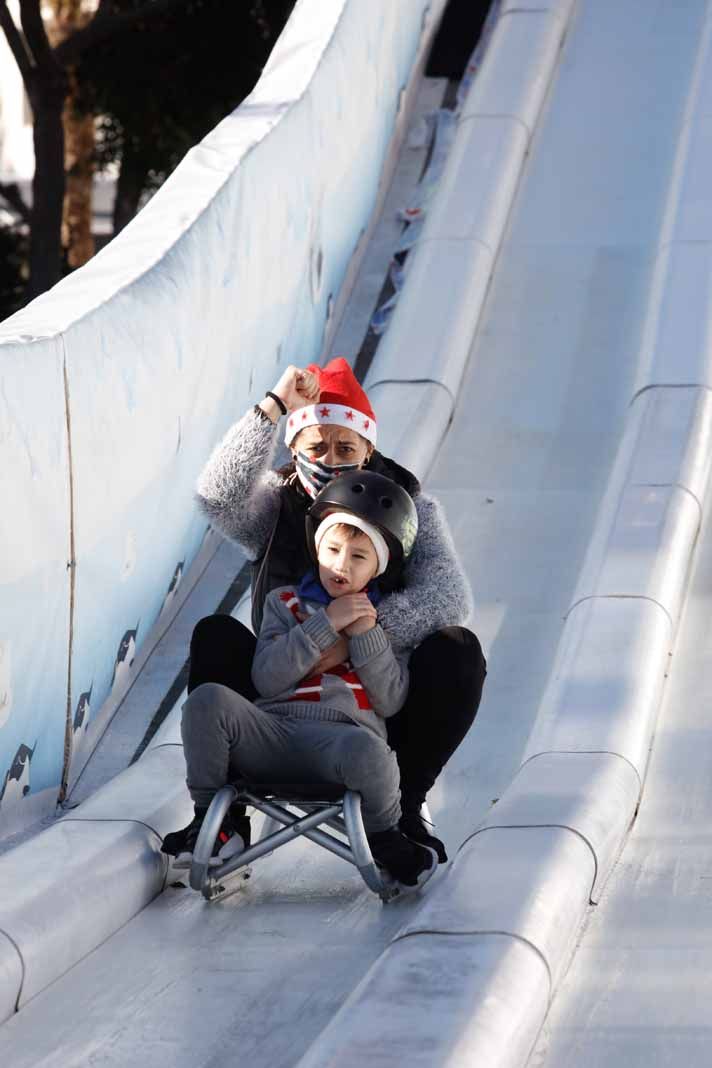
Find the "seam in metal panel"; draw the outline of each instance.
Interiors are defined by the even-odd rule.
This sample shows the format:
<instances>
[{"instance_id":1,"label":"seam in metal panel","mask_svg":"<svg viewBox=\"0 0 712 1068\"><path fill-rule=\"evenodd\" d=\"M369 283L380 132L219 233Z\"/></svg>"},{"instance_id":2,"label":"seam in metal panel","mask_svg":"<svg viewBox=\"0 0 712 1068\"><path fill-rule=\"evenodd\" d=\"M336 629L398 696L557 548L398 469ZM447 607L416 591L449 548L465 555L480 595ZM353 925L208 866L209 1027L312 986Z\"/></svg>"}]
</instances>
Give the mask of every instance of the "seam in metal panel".
<instances>
[{"instance_id":1,"label":"seam in metal panel","mask_svg":"<svg viewBox=\"0 0 712 1068\"><path fill-rule=\"evenodd\" d=\"M483 119L488 120L499 120L504 119L512 121L522 126L527 135L527 145L531 139L532 131L524 120L519 116L506 112L477 112L462 117L459 128L463 128L469 123L475 120Z\"/></svg>"},{"instance_id":2,"label":"seam in metal panel","mask_svg":"<svg viewBox=\"0 0 712 1068\"><path fill-rule=\"evenodd\" d=\"M455 398L451 390L443 383L430 378L406 379L384 378L368 384L369 391L380 385L392 384L397 385L408 385L412 384L419 385L433 385L438 387L445 391L454 404Z\"/></svg>"},{"instance_id":3,"label":"seam in metal panel","mask_svg":"<svg viewBox=\"0 0 712 1068\"><path fill-rule=\"evenodd\" d=\"M150 831L162 844L163 838L161 834L148 824L141 820L130 818L95 817L91 816L84 818L76 816L65 816L59 821L57 825L70 822L95 823L109 823L132 824L143 827Z\"/></svg>"},{"instance_id":4,"label":"seam in metal panel","mask_svg":"<svg viewBox=\"0 0 712 1068\"><path fill-rule=\"evenodd\" d=\"M500 13L500 20L504 19L511 15L517 15L521 16L532 15L548 15L563 24L567 24L569 19L569 15L560 11L558 7L554 6L534 8L522 8L516 7Z\"/></svg>"},{"instance_id":5,"label":"seam in metal panel","mask_svg":"<svg viewBox=\"0 0 712 1068\"><path fill-rule=\"evenodd\" d=\"M545 956L537 946L525 937L509 931L496 929L465 929L457 931L443 931L435 929L424 928L420 930L409 931L396 935L389 945L392 946L399 942L422 935L446 936L450 937L477 936L483 937L490 936L503 936L514 940L532 950L545 967L549 983L549 992L546 1002L550 1002L553 982L551 969Z\"/></svg>"},{"instance_id":6,"label":"seam in metal panel","mask_svg":"<svg viewBox=\"0 0 712 1068\"><path fill-rule=\"evenodd\" d=\"M676 383L658 382L660 383L650 383L636 391L633 395L629 403L630 408L640 396L649 390L658 389L698 389L712 392L712 387L702 382Z\"/></svg>"},{"instance_id":7,"label":"seam in metal panel","mask_svg":"<svg viewBox=\"0 0 712 1068\"><path fill-rule=\"evenodd\" d=\"M659 607L667 617L674 630L675 624L667 609L661 603L655 599L646 595L624 594L593 594L581 598L572 604L563 619L567 620L572 612L579 606L587 601L594 600L636 600L647 601Z\"/></svg>"},{"instance_id":8,"label":"seam in metal panel","mask_svg":"<svg viewBox=\"0 0 712 1068\"><path fill-rule=\"evenodd\" d=\"M467 842L471 841L484 832L497 829L501 830L518 829L562 829L570 832L582 840L588 847L592 855L594 864L594 871L589 900L597 879L599 869L597 857L594 847L587 837L575 828L563 823L537 823L525 824L507 824L501 825L493 824L481 827L465 838L458 849L458 854Z\"/></svg>"},{"instance_id":9,"label":"seam in metal panel","mask_svg":"<svg viewBox=\"0 0 712 1068\"><path fill-rule=\"evenodd\" d=\"M19 1005L23 989L25 984L26 970L24 958L20 949L14 938L4 929L0 929L0 933L8 940L15 950L20 961L21 969L21 979L20 984L15 1002L15 1012L19 1012Z\"/></svg>"},{"instance_id":10,"label":"seam in metal panel","mask_svg":"<svg viewBox=\"0 0 712 1068\"><path fill-rule=\"evenodd\" d=\"M641 488L658 488L662 489L669 488L676 488L682 491L691 497L698 507L700 519L700 523L702 519L702 503L695 493L682 483L677 481L671 482L637 482L628 483L626 488L640 487Z\"/></svg>"}]
</instances>

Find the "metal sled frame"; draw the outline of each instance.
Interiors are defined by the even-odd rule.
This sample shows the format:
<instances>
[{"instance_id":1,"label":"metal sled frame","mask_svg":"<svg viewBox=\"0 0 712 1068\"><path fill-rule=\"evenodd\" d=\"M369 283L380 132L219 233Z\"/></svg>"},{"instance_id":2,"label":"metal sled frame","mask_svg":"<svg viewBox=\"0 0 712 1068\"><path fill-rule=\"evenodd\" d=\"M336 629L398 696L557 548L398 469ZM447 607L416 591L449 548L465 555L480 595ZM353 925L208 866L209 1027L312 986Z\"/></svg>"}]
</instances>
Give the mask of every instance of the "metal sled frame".
<instances>
[{"instance_id":1,"label":"metal sled frame","mask_svg":"<svg viewBox=\"0 0 712 1068\"><path fill-rule=\"evenodd\" d=\"M360 794L337 786L304 786L238 783L225 786L216 793L206 815L194 849L189 879L191 887L210 901L227 894L222 881L228 876L242 872L243 879L250 873L246 870L251 863L302 835L357 867L366 885L386 903L399 893L398 887L377 867L372 855L362 822ZM267 816L260 841L219 865L209 865L214 843L228 809L233 802L248 804ZM322 825L332 828L345 837L347 842L322 829Z\"/></svg>"}]
</instances>

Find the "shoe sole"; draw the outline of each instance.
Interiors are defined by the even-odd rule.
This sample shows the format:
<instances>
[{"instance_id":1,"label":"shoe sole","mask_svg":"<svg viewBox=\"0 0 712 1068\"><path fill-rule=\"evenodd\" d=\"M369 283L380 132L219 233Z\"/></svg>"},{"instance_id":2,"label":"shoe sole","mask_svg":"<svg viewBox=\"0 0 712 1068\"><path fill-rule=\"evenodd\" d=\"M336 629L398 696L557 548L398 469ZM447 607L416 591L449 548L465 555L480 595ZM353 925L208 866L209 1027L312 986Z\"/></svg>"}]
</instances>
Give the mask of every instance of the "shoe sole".
<instances>
[{"instance_id":1,"label":"shoe sole","mask_svg":"<svg viewBox=\"0 0 712 1068\"><path fill-rule=\"evenodd\" d=\"M189 869L192 863L192 854L181 853L171 859L171 865L174 869L181 870L185 870Z\"/></svg>"},{"instance_id":2,"label":"shoe sole","mask_svg":"<svg viewBox=\"0 0 712 1068\"><path fill-rule=\"evenodd\" d=\"M427 846L423 846L431 856L432 860L431 866L420 873L415 884L407 884L395 879L391 880L391 885L397 892L399 896L407 895L415 893L424 887L437 870L439 861L437 852L434 848Z\"/></svg>"},{"instance_id":3,"label":"shoe sole","mask_svg":"<svg viewBox=\"0 0 712 1068\"><path fill-rule=\"evenodd\" d=\"M220 852L216 855L211 857L209 861L209 867L216 867L231 859L239 853L244 852L246 847L244 841L240 835L235 834L226 845L232 846L228 851L223 853L227 846L223 846ZM179 870L185 870L190 869L193 861L193 854L185 851L178 854L172 862L172 868Z\"/></svg>"}]
</instances>

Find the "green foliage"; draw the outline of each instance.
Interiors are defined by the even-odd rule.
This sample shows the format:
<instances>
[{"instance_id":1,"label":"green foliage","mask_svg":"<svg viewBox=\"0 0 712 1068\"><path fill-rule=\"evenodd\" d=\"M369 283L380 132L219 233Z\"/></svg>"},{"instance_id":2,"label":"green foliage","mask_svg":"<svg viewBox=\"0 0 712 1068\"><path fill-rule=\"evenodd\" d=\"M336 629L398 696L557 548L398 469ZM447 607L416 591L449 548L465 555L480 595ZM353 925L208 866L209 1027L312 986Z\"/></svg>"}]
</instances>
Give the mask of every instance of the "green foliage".
<instances>
[{"instance_id":1,"label":"green foliage","mask_svg":"<svg viewBox=\"0 0 712 1068\"><path fill-rule=\"evenodd\" d=\"M28 274L29 238L27 228L6 219L0 221L0 321L11 315L24 304L23 296Z\"/></svg>"},{"instance_id":2,"label":"green foliage","mask_svg":"<svg viewBox=\"0 0 712 1068\"><path fill-rule=\"evenodd\" d=\"M189 148L200 140L251 92L296 0L175 0L155 0L158 14L151 13L152 0L101 0L96 18L146 11L142 17L113 25L109 36L101 38L84 52L76 70L79 92L73 103L81 113L98 115L96 162L99 170L119 164L115 225L120 229L137 210L142 193L155 190L172 171ZM10 212L5 223L0 214L0 319L7 317L26 301L30 241L26 226L11 222ZM63 263L61 273L71 270Z\"/></svg>"},{"instance_id":3,"label":"green foliage","mask_svg":"<svg viewBox=\"0 0 712 1068\"><path fill-rule=\"evenodd\" d=\"M100 116L96 164L101 169L121 160L140 171L145 189L156 188L175 167L187 150L202 138L252 90L293 6L294 0L188 0L170 11L138 22L87 52L78 70L84 106ZM113 8L127 11L145 5L145 0L117 0Z\"/></svg>"}]
</instances>

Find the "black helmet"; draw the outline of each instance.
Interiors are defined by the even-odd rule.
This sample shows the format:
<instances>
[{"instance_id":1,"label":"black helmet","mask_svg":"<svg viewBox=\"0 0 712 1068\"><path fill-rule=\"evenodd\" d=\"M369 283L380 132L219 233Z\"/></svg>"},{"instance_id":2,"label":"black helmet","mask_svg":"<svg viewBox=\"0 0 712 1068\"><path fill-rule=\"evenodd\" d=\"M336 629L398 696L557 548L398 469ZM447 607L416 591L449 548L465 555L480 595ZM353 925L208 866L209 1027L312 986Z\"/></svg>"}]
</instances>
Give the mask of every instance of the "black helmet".
<instances>
[{"instance_id":1,"label":"black helmet","mask_svg":"<svg viewBox=\"0 0 712 1068\"><path fill-rule=\"evenodd\" d=\"M311 555L316 561L315 540L316 529L325 516L336 511L351 513L376 527L383 534L389 549L390 559L386 574L393 574L410 556L416 539L418 524L417 512L412 499L405 489L387 477L368 470L357 470L336 477L318 493L306 517L307 544Z\"/></svg>"}]
</instances>

